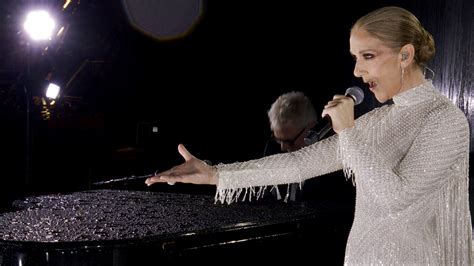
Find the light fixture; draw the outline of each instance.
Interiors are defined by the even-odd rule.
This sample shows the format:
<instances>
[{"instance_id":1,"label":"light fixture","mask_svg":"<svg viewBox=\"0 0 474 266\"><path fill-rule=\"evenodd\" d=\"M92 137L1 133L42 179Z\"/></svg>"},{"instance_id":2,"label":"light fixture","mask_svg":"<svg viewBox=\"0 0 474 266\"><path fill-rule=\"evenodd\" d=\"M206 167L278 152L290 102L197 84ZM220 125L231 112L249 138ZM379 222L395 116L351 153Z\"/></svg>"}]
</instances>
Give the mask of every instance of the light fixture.
<instances>
[{"instance_id":1,"label":"light fixture","mask_svg":"<svg viewBox=\"0 0 474 266\"><path fill-rule=\"evenodd\" d=\"M48 12L44 10L38 10L36 11L32 11L28 13L24 26L25 31L29 34L30 38L36 41L46 40L50 40L53 34L55 27L55 22Z\"/></svg>"},{"instance_id":2,"label":"light fixture","mask_svg":"<svg viewBox=\"0 0 474 266\"><path fill-rule=\"evenodd\" d=\"M32 96L30 89L32 87L33 77L31 69L36 69L35 65L37 58L34 53L37 48L47 51L48 49L42 46L53 38L54 32L57 28L56 23L51 15L44 9L40 10L35 10L28 13L23 24L24 31L30 40L40 43L39 47L34 45L28 41L26 46L26 64L23 87L25 95L25 100L26 104L25 109L25 118L26 122L25 131L26 149L25 174L24 187L29 191L31 174L31 144L30 113ZM55 85L48 88L47 95L48 98L56 98L59 93L59 86ZM42 106L44 107L41 112L44 119L49 120L51 116L50 108L51 104Z\"/></svg>"},{"instance_id":3,"label":"light fixture","mask_svg":"<svg viewBox=\"0 0 474 266\"><path fill-rule=\"evenodd\" d=\"M60 90L60 86L54 83L49 83L49 84L46 91L46 97L50 99L56 99L58 97Z\"/></svg>"}]
</instances>

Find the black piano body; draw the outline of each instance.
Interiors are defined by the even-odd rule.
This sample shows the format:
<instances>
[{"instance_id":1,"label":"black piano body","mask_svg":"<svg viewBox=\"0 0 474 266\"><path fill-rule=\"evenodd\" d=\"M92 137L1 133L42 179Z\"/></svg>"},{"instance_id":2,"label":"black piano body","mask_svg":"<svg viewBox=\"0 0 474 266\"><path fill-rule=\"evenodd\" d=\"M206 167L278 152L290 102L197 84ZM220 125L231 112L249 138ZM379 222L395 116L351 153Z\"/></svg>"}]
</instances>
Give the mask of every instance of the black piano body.
<instances>
[{"instance_id":1,"label":"black piano body","mask_svg":"<svg viewBox=\"0 0 474 266\"><path fill-rule=\"evenodd\" d=\"M344 249L352 219L352 210L313 202L292 202L288 203L263 199L227 204L215 203L212 196L144 191L112 190L92 190L79 192L30 197L14 203L15 211L0 214L0 265L154 265L184 262L224 263L233 262L282 262L288 259L297 262L312 261L327 265L339 265L343 263Z\"/></svg>"}]
</instances>

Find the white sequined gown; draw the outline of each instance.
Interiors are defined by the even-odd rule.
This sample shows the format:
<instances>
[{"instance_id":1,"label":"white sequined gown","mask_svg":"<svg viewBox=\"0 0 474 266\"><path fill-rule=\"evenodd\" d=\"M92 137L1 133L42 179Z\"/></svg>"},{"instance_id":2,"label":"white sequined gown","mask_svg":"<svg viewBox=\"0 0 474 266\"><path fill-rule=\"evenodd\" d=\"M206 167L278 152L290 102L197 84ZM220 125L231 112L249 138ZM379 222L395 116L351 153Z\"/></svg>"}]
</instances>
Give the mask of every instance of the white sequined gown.
<instances>
[{"instance_id":1,"label":"white sequined gown","mask_svg":"<svg viewBox=\"0 0 474 266\"><path fill-rule=\"evenodd\" d=\"M472 265L471 224L468 197L468 187L469 127L464 114L447 98L434 89L430 81L393 97L394 104L375 109L356 120L355 126L329 138L293 153L280 154L256 160L218 165L219 178L215 200L230 203L237 200L258 198L264 190L276 184L293 183L341 169L354 179L357 191L355 217L346 248L345 264L352 265Z\"/></svg>"}]
</instances>

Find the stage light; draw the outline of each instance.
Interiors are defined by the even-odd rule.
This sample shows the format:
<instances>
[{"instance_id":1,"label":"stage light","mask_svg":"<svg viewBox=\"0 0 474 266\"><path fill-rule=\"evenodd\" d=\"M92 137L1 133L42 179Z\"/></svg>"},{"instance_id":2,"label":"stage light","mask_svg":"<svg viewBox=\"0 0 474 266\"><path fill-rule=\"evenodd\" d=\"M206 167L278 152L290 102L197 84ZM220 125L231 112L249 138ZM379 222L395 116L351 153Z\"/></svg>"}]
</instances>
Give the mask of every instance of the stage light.
<instances>
[{"instance_id":1,"label":"stage light","mask_svg":"<svg viewBox=\"0 0 474 266\"><path fill-rule=\"evenodd\" d=\"M27 192L30 188L31 168L31 152L32 150L30 112L31 114L31 104L34 99L34 93L32 89L38 87L34 85L35 79L36 81L35 72L38 72L39 61L44 55L48 54L49 41L51 41L57 29L56 23L51 15L45 9L31 11L26 15L26 19L23 23L24 34L25 40L27 36L32 41L25 41L25 50L26 54L25 59L26 66L23 81L23 89L25 96L25 145L26 149L25 174L24 186ZM51 118L50 105L43 105L41 113L43 119L48 120ZM59 86L52 86L46 93L48 98L56 98L59 92ZM43 51L41 55L35 53L39 51ZM33 42L38 42L38 45L33 44ZM42 47L46 44L46 47Z\"/></svg>"},{"instance_id":2,"label":"stage light","mask_svg":"<svg viewBox=\"0 0 474 266\"><path fill-rule=\"evenodd\" d=\"M46 97L48 97L50 99L56 99L58 95L60 90L60 86L57 85L53 83L49 83L49 84L46 91Z\"/></svg>"},{"instance_id":3,"label":"stage light","mask_svg":"<svg viewBox=\"0 0 474 266\"><path fill-rule=\"evenodd\" d=\"M31 39L39 41L44 40L50 40L53 34L55 27L55 22L48 12L43 10L39 10L37 11L31 11L27 16L24 26L25 31L28 33Z\"/></svg>"}]
</instances>

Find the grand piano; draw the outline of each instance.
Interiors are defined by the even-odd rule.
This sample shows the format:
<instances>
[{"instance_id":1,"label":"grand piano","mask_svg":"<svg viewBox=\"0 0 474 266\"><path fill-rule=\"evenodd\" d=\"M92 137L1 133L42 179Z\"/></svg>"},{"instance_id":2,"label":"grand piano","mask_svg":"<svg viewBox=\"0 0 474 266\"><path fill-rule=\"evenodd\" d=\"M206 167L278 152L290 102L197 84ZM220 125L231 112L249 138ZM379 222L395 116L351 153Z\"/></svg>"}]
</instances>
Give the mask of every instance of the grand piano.
<instances>
[{"instance_id":1,"label":"grand piano","mask_svg":"<svg viewBox=\"0 0 474 266\"><path fill-rule=\"evenodd\" d=\"M353 210L347 207L309 202L285 202L262 199L228 204L215 203L213 196L175 193L110 189L97 189L71 193L34 196L15 201L11 211L0 214L0 265L155 265L186 261L225 264L231 262L281 262L289 259L294 262L311 260L316 264L339 265L343 263L344 248L352 220Z\"/></svg>"}]
</instances>

